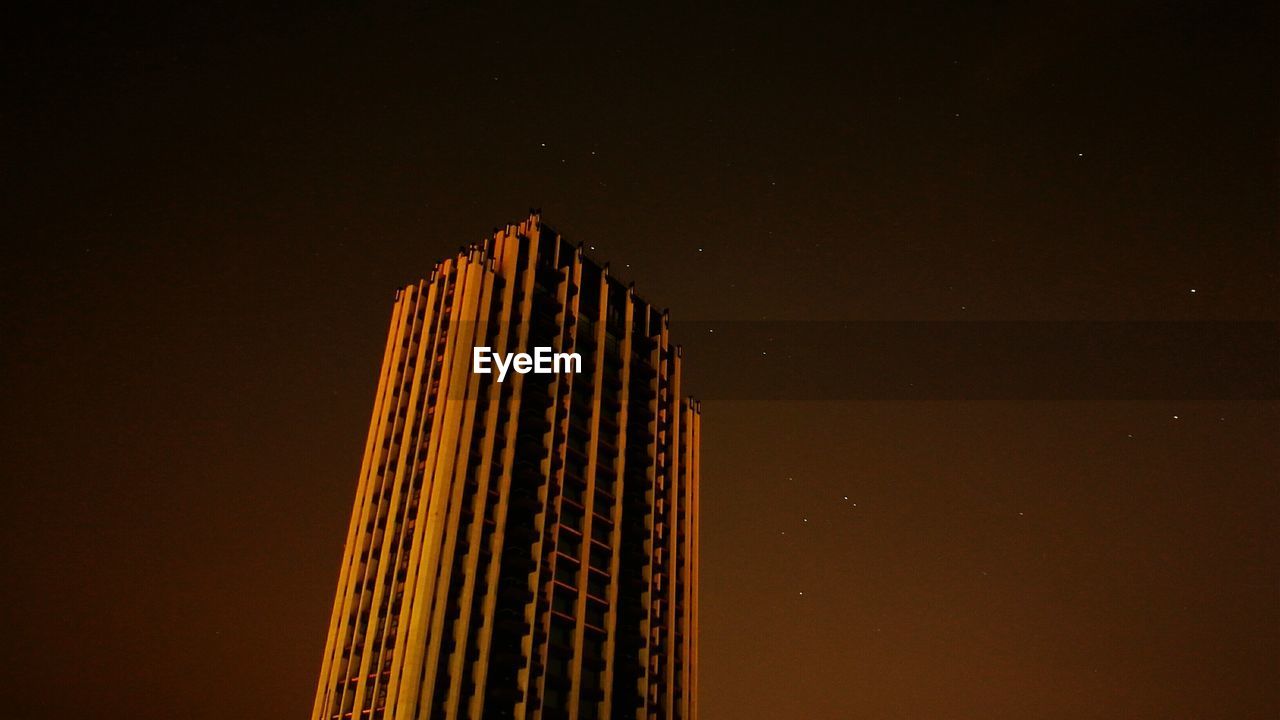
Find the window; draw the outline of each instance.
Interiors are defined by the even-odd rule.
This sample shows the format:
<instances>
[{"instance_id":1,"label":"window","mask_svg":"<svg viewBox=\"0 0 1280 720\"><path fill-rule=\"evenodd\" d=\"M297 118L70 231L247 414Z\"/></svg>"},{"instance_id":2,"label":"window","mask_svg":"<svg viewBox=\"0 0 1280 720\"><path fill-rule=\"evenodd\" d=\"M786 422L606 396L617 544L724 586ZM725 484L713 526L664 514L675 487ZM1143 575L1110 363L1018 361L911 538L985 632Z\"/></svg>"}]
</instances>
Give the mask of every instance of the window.
<instances>
[{"instance_id":1,"label":"window","mask_svg":"<svg viewBox=\"0 0 1280 720\"><path fill-rule=\"evenodd\" d=\"M593 522L591 532L592 538L597 541L609 545L611 538L612 528L610 524L598 517Z\"/></svg>"},{"instance_id":2,"label":"window","mask_svg":"<svg viewBox=\"0 0 1280 720\"><path fill-rule=\"evenodd\" d=\"M568 562L562 558L558 558L556 562L555 573L555 579L568 585L572 586L576 586L577 576L577 568L575 564Z\"/></svg>"},{"instance_id":3,"label":"window","mask_svg":"<svg viewBox=\"0 0 1280 720\"><path fill-rule=\"evenodd\" d=\"M575 614L574 600L564 588L557 587L554 592L552 606L552 610L566 616L573 617Z\"/></svg>"},{"instance_id":4,"label":"window","mask_svg":"<svg viewBox=\"0 0 1280 720\"><path fill-rule=\"evenodd\" d=\"M580 537L566 530L562 530L558 540L557 548L561 553L578 559L581 555L581 541Z\"/></svg>"},{"instance_id":5,"label":"window","mask_svg":"<svg viewBox=\"0 0 1280 720\"><path fill-rule=\"evenodd\" d=\"M583 520L583 511L576 506L568 503L561 503L560 523L565 526L581 531Z\"/></svg>"},{"instance_id":6,"label":"window","mask_svg":"<svg viewBox=\"0 0 1280 720\"><path fill-rule=\"evenodd\" d=\"M590 563L592 567L603 571L608 572L611 557L611 553L607 550L597 546L590 548Z\"/></svg>"},{"instance_id":7,"label":"window","mask_svg":"<svg viewBox=\"0 0 1280 720\"><path fill-rule=\"evenodd\" d=\"M571 626L565 621L559 618L553 618L552 620L548 638L551 645L566 647L571 644L572 630Z\"/></svg>"},{"instance_id":8,"label":"window","mask_svg":"<svg viewBox=\"0 0 1280 720\"><path fill-rule=\"evenodd\" d=\"M554 687L546 687L544 698L544 709L549 710L560 710L563 706L563 696L559 689Z\"/></svg>"},{"instance_id":9,"label":"window","mask_svg":"<svg viewBox=\"0 0 1280 720\"><path fill-rule=\"evenodd\" d=\"M608 583L607 579L597 574L589 574L588 581L588 593L592 596L604 600L608 598Z\"/></svg>"},{"instance_id":10,"label":"window","mask_svg":"<svg viewBox=\"0 0 1280 720\"><path fill-rule=\"evenodd\" d=\"M593 601L588 600L586 607L586 612L585 619L586 623L597 628L605 629L605 607Z\"/></svg>"},{"instance_id":11,"label":"window","mask_svg":"<svg viewBox=\"0 0 1280 720\"><path fill-rule=\"evenodd\" d=\"M550 678L561 678L566 677L569 673L567 659L564 654L548 654L546 675Z\"/></svg>"},{"instance_id":12,"label":"window","mask_svg":"<svg viewBox=\"0 0 1280 720\"><path fill-rule=\"evenodd\" d=\"M581 504L583 500L583 486L580 482L573 479L567 479L563 492L564 497L576 503Z\"/></svg>"}]
</instances>

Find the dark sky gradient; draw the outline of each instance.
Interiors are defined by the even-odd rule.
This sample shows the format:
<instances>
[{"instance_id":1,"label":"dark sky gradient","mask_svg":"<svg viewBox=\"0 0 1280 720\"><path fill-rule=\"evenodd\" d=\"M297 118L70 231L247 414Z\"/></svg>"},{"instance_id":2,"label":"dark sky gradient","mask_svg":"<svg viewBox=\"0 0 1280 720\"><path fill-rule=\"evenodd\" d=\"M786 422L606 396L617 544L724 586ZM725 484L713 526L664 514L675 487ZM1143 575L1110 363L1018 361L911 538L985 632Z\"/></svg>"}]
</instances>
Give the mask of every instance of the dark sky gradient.
<instances>
[{"instance_id":1,"label":"dark sky gradient","mask_svg":"<svg viewBox=\"0 0 1280 720\"><path fill-rule=\"evenodd\" d=\"M333 4L321 9L66 9L7 19L0 349L4 518L0 528L0 685L10 718L305 718L310 707L393 292L457 249L532 208L687 324L689 387L704 394L702 706L705 718L1272 718L1280 714L1280 431L1274 348L1279 314L1277 24L1274 4L1105 3L1063 6L824 10L812 8L578 12ZM1192 337L1187 358L1160 356L1151 365L1154 396L1079 381L1063 390L1053 378L1079 369L1068 342L1042 366L1049 393L1035 393L1018 356L979 365L980 390L932 396L868 379L852 359L828 399L771 400L756 391L831 367L813 353L828 323L850 320L866 340L922 327L1068 321L1169 321L1164 339ZM875 368L933 375L948 355L888 341L857 346ZM1222 385L1181 387L1178 372L1215 347ZM715 327L756 340L714 345Z\"/></svg>"}]
</instances>

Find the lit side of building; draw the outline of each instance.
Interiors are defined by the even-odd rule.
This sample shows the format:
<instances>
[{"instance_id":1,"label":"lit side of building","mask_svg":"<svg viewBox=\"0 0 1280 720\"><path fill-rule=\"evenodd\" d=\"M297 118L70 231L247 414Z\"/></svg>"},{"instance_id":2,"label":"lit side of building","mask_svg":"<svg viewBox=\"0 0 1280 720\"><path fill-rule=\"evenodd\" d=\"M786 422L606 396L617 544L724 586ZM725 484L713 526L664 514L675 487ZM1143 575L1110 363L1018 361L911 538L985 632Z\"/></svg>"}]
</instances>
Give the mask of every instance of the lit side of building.
<instances>
[{"instance_id":1,"label":"lit side of building","mask_svg":"<svg viewBox=\"0 0 1280 720\"><path fill-rule=\"evenodd\" d=\"M313 720L475 718L697 718L699 405L681 395L681 352L668 337L668 316L647 304L534 216L437 265L430 278L397 292L313 710ZM475 345L511 353L543 346L582 355L582 374L509 374L504 383L470 370Z\"/></svg>"}]
</instances>

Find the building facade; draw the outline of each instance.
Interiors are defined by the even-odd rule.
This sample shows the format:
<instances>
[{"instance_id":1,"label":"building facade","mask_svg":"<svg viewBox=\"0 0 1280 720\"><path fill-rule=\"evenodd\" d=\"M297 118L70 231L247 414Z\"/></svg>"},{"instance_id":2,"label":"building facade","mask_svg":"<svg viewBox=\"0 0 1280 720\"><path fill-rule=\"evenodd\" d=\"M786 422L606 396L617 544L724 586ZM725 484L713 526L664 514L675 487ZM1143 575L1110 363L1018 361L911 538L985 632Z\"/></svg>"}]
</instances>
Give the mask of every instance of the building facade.
<instances>
[{"instance_id":1,"label":"building facade","mask_svg":"<svg viewBox=\"0 0 1280 720\"><path fill-rule=\"evenodd\" d=\"M681 349L670 342L668 318L533 216L437 265L430 278L397 291L314 703L313 720L476 718L697 718L698 508L700 416L698 403L681 395ZM581 373L488 375L472 372L472 352L477 345L515 353L545 346L582 356Z\"/></svg>"}]
</instances>

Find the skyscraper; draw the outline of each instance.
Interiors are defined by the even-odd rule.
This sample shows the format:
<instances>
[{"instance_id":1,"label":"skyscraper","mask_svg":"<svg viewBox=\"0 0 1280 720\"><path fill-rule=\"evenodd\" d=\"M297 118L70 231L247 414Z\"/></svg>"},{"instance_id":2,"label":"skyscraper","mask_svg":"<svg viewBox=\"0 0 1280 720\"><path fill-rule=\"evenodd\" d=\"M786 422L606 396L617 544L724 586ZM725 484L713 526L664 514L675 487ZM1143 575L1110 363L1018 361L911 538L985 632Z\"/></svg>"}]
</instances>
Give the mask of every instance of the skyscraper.
<instances>
[{"instance_id":1,"label":"skyscraper","mask_svg":"<svg viewBox=\"0 0 1280 720\"><path fill-rule=\"evenodd\" d=\"M698 505L700 414L698 402L681 396L681 349L670 342L668 319L533 215L437 265L429 278L397 292L358 483L313 711L313 720L475 718L697 718ZM506 353L545 347L581 355L581 373L496 375L473 372L473 348L482 346Z\"/></svg>"}]
</instances>

